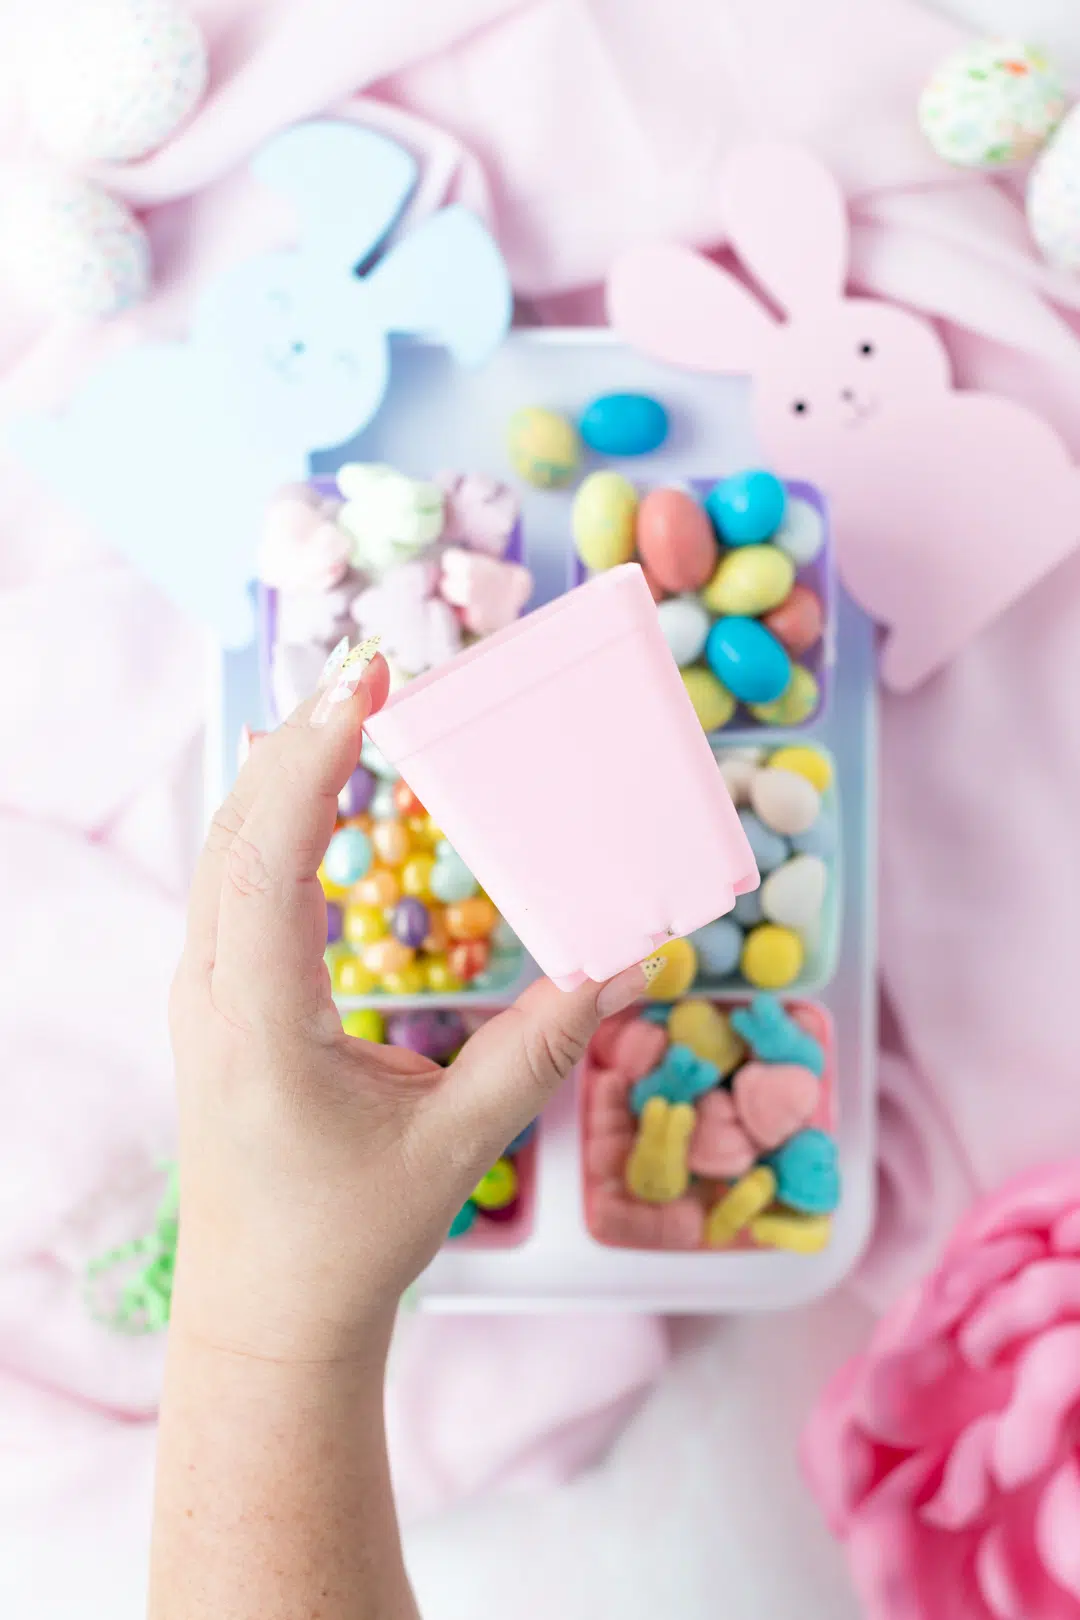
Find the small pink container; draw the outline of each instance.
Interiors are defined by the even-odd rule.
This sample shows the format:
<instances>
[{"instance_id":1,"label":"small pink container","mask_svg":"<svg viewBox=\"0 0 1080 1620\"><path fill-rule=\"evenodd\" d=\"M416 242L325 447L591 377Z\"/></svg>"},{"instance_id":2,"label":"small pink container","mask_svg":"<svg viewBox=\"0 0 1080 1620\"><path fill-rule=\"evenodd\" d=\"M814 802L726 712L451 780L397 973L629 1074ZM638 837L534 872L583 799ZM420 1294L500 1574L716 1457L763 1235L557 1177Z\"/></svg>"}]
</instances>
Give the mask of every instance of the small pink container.
<instances>
[{"instance_id":1,"label":"small pink container","mask_svg":"<svg viewBox=\"0 0 1080 1620\"><path fill-rule=\"evenodd\" d=\"M403 687L366 727L373 741L404 777L543 971L562 989L606 978L643 959L666 940L690 933L731 909L737 895L758 887L759 877L747 839L660 629L655 603L636 563L607 571Z\"/></svg>"}]
</instances>

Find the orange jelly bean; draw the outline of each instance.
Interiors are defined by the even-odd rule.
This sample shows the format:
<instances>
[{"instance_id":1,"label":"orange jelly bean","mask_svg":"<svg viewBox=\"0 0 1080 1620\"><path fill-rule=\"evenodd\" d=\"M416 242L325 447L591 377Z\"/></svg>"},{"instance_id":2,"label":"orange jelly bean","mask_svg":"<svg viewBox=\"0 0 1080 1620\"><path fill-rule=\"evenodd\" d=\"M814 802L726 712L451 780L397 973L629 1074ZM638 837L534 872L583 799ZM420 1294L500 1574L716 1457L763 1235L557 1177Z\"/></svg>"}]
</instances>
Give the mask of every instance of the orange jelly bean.
<instances>
[{"instance_id":1,"label":"orange jelly bean","mask_svg":"<svg viewBox=\"0 0 1080 1620\"><path fill-rule=\"evenodd\" d=\"M444 908L429 902L427 907L429 918L429 933L423 944L423 949L427 952L433 954L445 953L450 943L450 935L447 927Z\"/></svg>"},{"instance_id":2,"label":"orange jelly bean","mask_svg":"<svg viewBox=\"0 0 1080 1620\"><path fill-rule=\"evenodd\" d=\"M401 972L413 962L416 953L413 949L402 944L395 937L389 936L363 946L360 953L363 965L380 978Z\"/></svg>"},{"instance_id":3,"label":"orange jelly bean","mask_svg":"<svg viewBox=\"0 0 1080 1620\"><path fill-rule=\"evenodd\" d=\"M393 790L393 800L398 813L403 817L426 817L426 812L421 802L412 790L404 780L398 780L395 784Z\"/></svg>"},{"instance_id":4,"label":"orange jelly bean","mask_svg":"<svg viewBox=\"0 0 1080 1620\"><path fill-rule=\"evenodd\" d=\"M389 866L400 866L408 857L411 847L409 835L406 829L398 820L381 820L374 825L371 836L371 841L379 858Z\"/></svg>"},{"instance_id":5,"label":"orange jelly bean","mask_svg":"<svg viewBox=\"0 0 1080 1620\"><path fill-rule=\"evenodd\" d=\"M355 884L350 892L350 900L363 905L387 908L391 908L396 905L401 896L401 886L398 877L386 867L375 866L365 877Z\"/></svg>"},{"instance_id":6,"label":"orange jelly bean","mask_svg":"<svg viewBox=\"0 0 1080 1620\"><path fill-rule=\"evenodd\" d=\"M470 899L453 903L446 908L445 919L450 937L456 941L473 941L486 939L498 920L498 914L492 902L485 897L477 896Z\"/></svg>"},{"instance_id":7,"label":"orange jelly bean","mask_svg":"<svg viewBox=\"0 0 1080 1620\"><path fill-rule=\"evenodd\" d=\"M485 970L489 959L490 948L486 940L471 940L466 942L455 943L451 948L447 958L450 970L462 983L467 983Z\"/></svg>"}]
</instances>

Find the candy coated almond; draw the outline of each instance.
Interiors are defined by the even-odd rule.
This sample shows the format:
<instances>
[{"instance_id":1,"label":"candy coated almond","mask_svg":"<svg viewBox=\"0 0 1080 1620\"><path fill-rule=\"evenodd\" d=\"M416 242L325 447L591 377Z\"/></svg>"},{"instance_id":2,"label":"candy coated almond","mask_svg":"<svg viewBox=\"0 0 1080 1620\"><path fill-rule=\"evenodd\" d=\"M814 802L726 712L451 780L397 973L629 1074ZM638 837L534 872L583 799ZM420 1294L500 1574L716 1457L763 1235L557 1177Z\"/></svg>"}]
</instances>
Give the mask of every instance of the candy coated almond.
<instances>
[{"instance_id":1,"label":"candy coated almond","mask_svg":"<svg viewBox=\"0 0 1080 1620\"><path fill-rule=\"evenodd\" d=\"M810 587L800 582L793 585L787 598L765 615L764 623L792 656L799 656L810 650L821 638L824 627L824 613L820 599Z\"/></svg>"},{"instance_id":2,"label":"candy coated almond","mask_svg":"<svg viewBox=\"0 0 1080 1620\"><path fill-rule=\"evenodd\" d=\"M681 489L662 488L650 491L641 502L637 518L637 547L643 562L653 577L670 592L696 591L709 580L715 568L718 548L712 526L704 509L692 495Z\"/></svg>"}]
</instances>

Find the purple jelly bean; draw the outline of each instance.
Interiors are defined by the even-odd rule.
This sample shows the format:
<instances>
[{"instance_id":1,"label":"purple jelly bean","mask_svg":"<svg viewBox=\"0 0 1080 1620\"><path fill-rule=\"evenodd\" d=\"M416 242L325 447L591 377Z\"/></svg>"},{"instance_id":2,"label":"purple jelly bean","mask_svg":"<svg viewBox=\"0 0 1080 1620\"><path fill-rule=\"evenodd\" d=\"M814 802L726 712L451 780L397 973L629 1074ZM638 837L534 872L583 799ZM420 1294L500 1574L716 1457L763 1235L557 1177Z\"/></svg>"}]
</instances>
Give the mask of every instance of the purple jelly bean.
<instances>
[{"instance_id":1,"label":"purple jelly bean","mask_svg":"<svg viewBox=\"0 0 1080 1620\"><path fill-rule=\"evenodd\" d=\"M346 818L360 815L367 811L374 793L376 782L373 773L362 766L358 766L351 776L339 795L339 811Z\"/></svg>"},{"instance_id":2,"label":"purple jelly bean","mask_svg":"<svg viewBox=\"0 0 1080 1620\"><path fill-rule=\"evenodd\" d=\"M342 908L334 902L327 902L327 945L331 946L339 941L342 935L343 925L343 917Z\"/></svg>"},{"instance_id":3,"label":"purple jelly bean","mask_svg":"<svg viewBox=\"0 0 1080 1620\"><path fill-rule=\"evenodd\" d=\"M391 922L392 930L396 938L404 945L415 948L419 948L430 933L430 920L428 910L420 900L412 897L405 897L398 902L393 911Z\"/></svg>"},{"instance_id":4,"label":"purple jelly bean","mask_svg":"<svg viewBox=\"0 0 1080 1620\"><path fill-rule=\"evenodd\" d=\"M465 1030L460 1015L451 1010L443 1011L432 1010L399 1013L391 1016L387 1024L387 1040L389 1044L407 1048L436 1062L448 1057L465 1041Z\"/></svg>"}]
</instances>

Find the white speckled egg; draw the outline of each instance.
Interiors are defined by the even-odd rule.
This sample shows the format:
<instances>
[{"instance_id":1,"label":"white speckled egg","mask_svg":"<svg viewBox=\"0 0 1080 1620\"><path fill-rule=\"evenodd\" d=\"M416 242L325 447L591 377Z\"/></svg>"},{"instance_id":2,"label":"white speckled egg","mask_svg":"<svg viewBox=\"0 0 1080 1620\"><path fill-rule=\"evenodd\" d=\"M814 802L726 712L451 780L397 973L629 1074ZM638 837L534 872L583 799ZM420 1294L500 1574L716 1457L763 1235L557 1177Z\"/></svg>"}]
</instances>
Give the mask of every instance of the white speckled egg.
<instances>
[{"instance_id":1,"label":"white speckled egg","mask_svg":"<svg viewBox=\"0 0 1080 1620\"><path fill-rule=\"evenodd\" d=\"M0 193L0 273L27 302L48 314L79 317L104 317L118 312L142 299L150 280L150 258L147 237L137 219L123 203L78 176L35 168L9 177Z\"/></svg>"},{"instance_id":2,"label":"white speckled egg","mask_svg":"<svg viewBox=\"0 0 1080 1620\"><path fill-rule=\"evenodd\" d=\"M1032 234L1043 256L1056 267L1071 270L1080 269L1080 106L1070 112L1034 166L1028 180L1026 195L1027 216Z\"/></svg>"},{"instance_id":3,"label":"white speckled egg","mask_svg":"<svg viewBox=\"0 0 1080 1620\"><path fill-rule=\"evenodd\" d=\"M760 889L762 914L770 922L804 932L817 921L824 901L827 881L827 869L824 861L815 855L801 854L793 857L766 877Z\"/></svg>"},{"instance_id":4,"label":"white speckled egg","mask_svg":"<svg viewBox=\"0 0 1080 1620\"><path fill-rule=\"evenodd\" d=\"M1040 52L1015 40L982 40L942 63L922 93L918 107L919 124L937 154L950 163L967 167L996 167L1018 162L1032 155L1045 142L1065 113L1066 102L1063 84L1054 68Z\"/></svg>"},{"instance_id":5,"label":"white speckled egg","mask_svg":"<svg viewBox=\"0 0 1080 1620\"><path fill-rule=\"evenodd\" d=\"M709 614L695 596L676 596L659 603L657 611L664 637L675 661L681 668L693 664L702 654L711 624Z\"/></svg>"},{"instance_id":6,"label":"white speckled egg","mask_svg":"<svg viewBox=\"0 0 1080 1620\"><path fill-rule=\"evenodd\" d=\"M756 772L749 786L750 803L760 820L769 828L786 837L803 833L816 822L821 806L820 794L806 778L788 770L767 767Z\"/></svg>"},{"instance_id":7,"label":"white speckled egg","mask_svg":"<svg viewBox=\"0 0 1080 1620\"><path fill-rule=\"evenodd\" d=\"M56 155L74 163L129 162L148 155L168 139L200 99L207 81L207 52L200 28L185 7L172 0L93 0L70 9L59 22L54 16L35 31L24 67L23 88L25 110L41 141Z\"/></svg>"}]
</instances>

